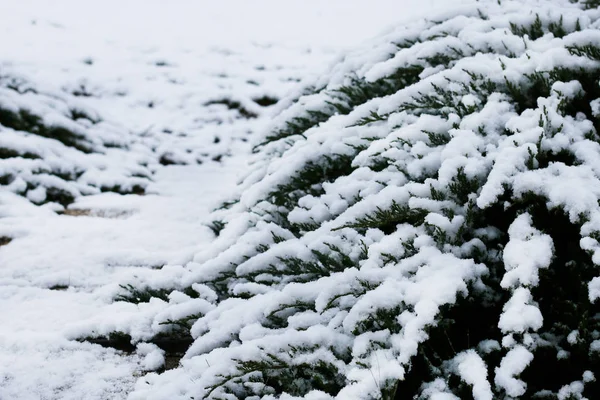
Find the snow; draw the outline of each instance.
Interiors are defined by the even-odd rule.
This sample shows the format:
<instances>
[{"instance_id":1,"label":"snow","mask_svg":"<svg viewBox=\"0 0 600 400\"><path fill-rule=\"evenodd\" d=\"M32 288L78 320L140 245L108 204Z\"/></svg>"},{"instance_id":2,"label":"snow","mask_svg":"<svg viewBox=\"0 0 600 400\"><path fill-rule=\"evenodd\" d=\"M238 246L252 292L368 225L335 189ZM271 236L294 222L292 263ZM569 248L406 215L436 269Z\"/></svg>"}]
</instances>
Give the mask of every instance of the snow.
<instances>
[{"instance_id":1,"label":"snow","mask_svg":"<svg viewBox=\"0 0 600 400\"><path fill-rule=\"evenodd\" d=\"M457 365L458 372L465 382L473 386L473 398L476 400L488 400L493 399L493 394L491 390L491 386L487 378L487 371L485 363L477 353L473 351L468 351L468 352L460 354L455 358Z\"/></svg>"},{"instance_id":2,"label":"snow","mask_svg":"<svg viewBox=\"0 0 600 400\"><path fill-rule=\"evenodd\" d=\"M142 366L144 370L149 371L157 370L165 365L164 351L157 346L149 343L139 343L136 347L136 353L143 356Z\"/></svg>"},{"instance_id":3,"label":"snow","mask_svg":"<svg viewBox=\"0 0 600 400\"><path fill-rule=\"evenodd\" d=\"M262 108L252 100L265 96L281 98L303 78L316 73L342 49L373 36L385 26L426 11L440 1L378 0L369 3L335 0L330 2L261 0L253 3L236 0L209 3L180 0L167 4L159 1L97 2L27 0L0 3L0 32L5 39L1 43L0 73L19 78L22 86L39 89L39 95L14 96L3 88L0 92L0 105L15 111L19 106L39 112L47 123L66 125L90 139L100 154L84 155L56 141L2 128L0 145L43 156L38 160L0 161L0 176L7 171L21 174L0 193L0 235L13 240L0 248L0 319L0 398L39 399L126 399L138 376L164 365L164 352L148 342L138 344L137 351L129 355L88 343L68 340L89 334L93 326L98 334L120 327L136 338L146 338L161 321L186 315L200 307L207 313L217 299L208 287L194 283L202 298L188 304L181 297L180 307L165 310L166 303L157 300L146 306L111 302L122 290L119 285L139 281L155 288L179 286L183 279L184 265L203 252L220 251L210 243L214 235L205 225L210 210L233 189L237 177L244 169L248 135L264 125L275 106ZM66 209L56 202L35 206L46 201L48 187L60 187L77 198ZM247 121L224 105L208 103L229 97L260 117ZM98 192L101 185L130 188L139 183L146 188L146 196ZM75 181L64 181L52 175L35 175L40 168L50 171L84 171ZM82 110L100 123L94 124L83 118L74 123L63 115L70 109ZM164 153L184 166L162 166L156 161ZM102 147L97 137L108 143L128 146L126 150ZM238 154L237 159L212 161L220 155ZM339 214L346 207L342 202L331 205ZM30 183L37 186L20 197ZM324 398L324 394L314 393L310 398Z\"/></svg>"},{"instance_id":4,"label":"snow","mask_svg":"<svg viewBox=\"0 0 600 400\"><path fill-rule=\"evenodd\" d=\"M524 333L530 329L534 331L542 327L543 323L543 317L540 311L536 306L531 304L532 298L530 291L526 288L520 287L514 291L512 296L506 304L500 317L498 327L504 332L511 332Z\"/></svg>"},{"instance_id":5,"label":"snow","mask_svg":"<svg viewBox=\"0 0 600 400\"><path fill-rule=\"evenodd\" d=\"M509 396L514 397L520 396L524 394L527 386L526 383L516 377L527 367L533 358L533 354L524 347L519 345L510 350L503 358L499 367L495 371L495 376L494 380L495 384L504 389Z\"/></svg>"},{"instance_id":6,"label":"snow","mask_svg":"<svg viewBox=\"0 0 600 400\"><path fill-rule=\"evenodd\" d=\"M574 398L579 399L583 399L582 395L584 388L583 382L579 381L575 381L568 385L561 388L558 395L559 400L565 400Z\"/></svg>"},{"instance_id":7,"label":"snow","mask_svg":"<svg viewBox=\"0 0 600 400\"><path fill-rule=\"evenodd\" d=\"M532 100L524 110L507 87L531 85L525 78L558 67L597 71L598 60L569 54L568 45L597 41L598 10L584 11L564 0L549 8L539 1L478 2L462 0L449 7L444 0L306 1L206 2L143 0L93 2L24 0L18 4L0 4L0 35L23 38L3 43L0 61L0 111L37 115L47 128L67 128L74 136L52 138L13 123L0 131L0 242L0 398L97 399L233 398L266 399L377 399L410 374L413 361L443 332L453 353L431 370L431 382L422 382L416 397L457 400L447 376L458 376L477 400L490 400L502 392L514 399L527 393L528 384L519 377L533 361L538 346L555 346L557 358L568 359L586 333L569 326L563 337L550 333L537 296L542 274L551 274L562 245L539 226L538 204L563 212L580 230L579 245L590 254L592 264L579 266L587 278L600 261L600 163L594 123L583 113L565 115L560 108L584 94L578 81L554 82L547 96ZM490 337L456 350L440 320L448 311L474 303L478 311L499 300ZM515 26L539 19L545 26L563 16L564 27L581 32L533 37L515 34ZM177 333L184 330L191 344L180 361L152 341ZM558 398L581 398L594 373L582 369L581 380L561 382ZM118 333L131 342L131 352L121 351L90 343ZM592 304L600 298L600 276L583 281ZM343 92L359 84L377 93L359 101ZM407 83L391 93L381 89L405 68ZM160 293L147 301L123 301L137 290ZM321 374L333 375L335 394L324 393ZM292 379L291 394L281 394L279 380ZM434 20L418 20L433 9L440 13ZM461 56L440 61L449 49ZM471 83L491 85L490 94ZM597 339L590 344L590 353L600 349ZM378 38L368 39L393 22ZM308 121L310 128L291 129ZM290 136L271 141L271 134ZM563 152L574 160L561 162ZM593 115L600 107L592 100Z\"/></svg>"},{"instance_id":8,"label":"snow","mask_svg":"<svg viewBox=\"0 0 600 400\"><path fill-rule=\"evenodd\" d=\"M210 204L235 174L216 166L203 168L191 166L168 168L157 174L154 186L157 194L136 198L99 195L83 198L73 209L93 210L95 215L59 216L48 210L22 207L19 215L1 219L2 232L15 237L11 243L0 250L3 266L0 270L2 293L0 317L5 321L0 329L0 358L2 382L0 393L1 398L124 398L141 371L154 370L164 362L158 349L128 356L113 350L69 340L80 336L75 334L86 319L101 318L107 334L122 318L127 326L127 318L140 317L136 306L111 302L120 289L118 284L134 277L145 277L152 284L155 271L151 269L169 263L182 263L190 259L201 243L209 241L213 234L206 228L199 227L201 219L209 209ZM171 281L176 281L182 271L174 266ZM164 285L167 273L161 274L160 283ZM48 369L56 372L47 375Z\"/></svg>"},{"instance_id":9,"label":"snow","mask_svg":"<svg viewBox=\"0 0 600 400\"><path fill-rule=\"evenodd\" d=\"M24 282L44 287L59 285L82 288L115 282L115 275L124 270L142 266L158 268L166 264L181 264L189 261L202 242L210 240L212 234L208 228L201 226L205 214L215 202L220 190L226 190L227 181L231 187L235 174L225 175L222 167L174 166L156 173L151 189L157 193L145 196L106 194L85 197L73 204L68 210L80 210L83 215L57 215L44 209L24 208L15 216L5 214L2 223L2 234L15 238L10 246L2 249L2 258L5 264L12 267L0 270L1 281L8 284L18 284ZM219 173L218 184L212 178ZM195 180L195 185L190 185L190 180ZM84 215L92 210L94 215Z\"/></svg>"},{"instance_id":10,"label":"snow","mask_svg":"<svg viewBox=\"0 0 600 400\"><path fill-rule=\"evenodd\" d=\"M588 286L589 286L589 298L591 302L594 302L600 299L600 277L594 277L590 282Z\"/></svg>"}]
</instances>

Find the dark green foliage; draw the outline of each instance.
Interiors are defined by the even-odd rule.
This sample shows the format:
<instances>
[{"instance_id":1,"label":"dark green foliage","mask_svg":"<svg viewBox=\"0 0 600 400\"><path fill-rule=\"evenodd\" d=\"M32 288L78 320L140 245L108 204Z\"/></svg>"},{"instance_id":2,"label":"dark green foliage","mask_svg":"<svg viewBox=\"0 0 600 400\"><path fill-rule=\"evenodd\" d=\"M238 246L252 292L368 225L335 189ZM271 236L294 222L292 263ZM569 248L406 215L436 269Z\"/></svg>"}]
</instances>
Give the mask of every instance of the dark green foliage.
<instances>
[{"instance_id":1,"label":"dark green foliage","mask_svg":"<svg viewBox=\"0 0 600 400\"><path fill-rule=\"evenodd\" d=\"M165 352L165 365L158 371L160 372L177 366L180 360L193 341L190 335L179 331L159 334L147 342L155 345ZM115 349L130 354L136 351L136 346L130 334L118 331L110 333L108 336L88 337L78 340L81 342L86 342L99 345L103 347Z\"/></svg>"},{"instance_id":2,"label":"dark green foliage","mask_svg":"<svg viewBox=\"0 0 600 400\"><path fill-rule=\"evenodd\" d=\"M68 289L69 287L68 285L58 284L56 285L50 286L48 289L50 290L63 291Z\"/></svg>"},{"instance_id":3,"label":"dark green foliage","mask_svg":"<svg viewBox=\"0 0 600 400\"><path fill-rule=\"evenodd\" d=\"M438 133L430 131L424 131L428 136L429 137L430 145L435 146L439 146L447 144L450 140L450 137L448 133Z\"/></svg>"},{"instance_id":4,"label":"dark green foliage","mask_svg":"<svg viewBox=\"0 0 600 400\"><path fill-rule=\"evenodd\" d=\"M31 132L46 137L50 139L55 139L67 146L76 148L76 149L85 153L92 153L92 148L89 144L85 143L85 138L84 136L59 126L44 127L40 126L40 127L37 131L33 128Z\"/></svg>"},{"instance_id":5,"label":"dark green foliage","mask_svg":"<svg viewBox=\"0 0 600 400\"><path fill-rule=\"evenodd\" d=\"M453 196L457 203L461 204L465 204L469 199L469 195L473 193L477 194L480 184L476 179L472 179L468 178L464 172L464 168L458 168L457 174L452 181L448 187L450 192Z\"/></svg>"},{"instance_id":6,"label":"dark green foliage","mask_svg":"<svg viewBox=\"0 0 600 400\"><path fill-rule=\"evenodd\" d=\"M263 96L258 98L253 99L253 101L261 106L266 107L276 104L279 100L277 98L266 95Z\"/></svg>"},{"instance_id":7,"label":"dark green foliage","mask_svg":"<svg viewBox=\"0 0 600 400\"><path fill-rule=\"evenodd\" d=\"M331 100L327 101L328 106L321 110L305 110L305 116L297 116L286 122L285 128L277 131L268 136L265 141L258 145L257 148L265 144L298 135L303 136L304 131L328 120L333 114L348 114L356 107L374 98L387 96L405 87L418 82L420 74L424 68L418 65L405 68L400 68L392 75L374 82L368 82L355 76L350 79L350 84L331 89L328 93ZM367 121L361 124L371 122Z\"/></svg>"},{"instance_id":8,"label":"dark green foliage","mask_svg":"<svg viewBox=\"0 0 600 400\"><path fill-rule=\"evenodd\" d=\"M74 108L73 107L70 111L70 117L72 120L85 119L91 121L92 123L96 123L101 122L91 116L86 112L80 109Z\"/></svg>"},{"instance_id":9,"label":"dark green foliage","mask_svg":"<svg viewBox=\"0 0 600 400\"><path fill-rule=\"evenodd\" d=\"M223 105L229 109L237 111L242 118L251 119L256 118L258 115L251 111L246 108L238 101L226 98L222 99L212 100L204 104L205 106L216 105Z\"/></svg>"},{"instance_id":10,"label":"dark green foliage","mask_svg":"<svg viewBox=\"0 0 600 400\"><path fill-rule=\"evenodd\" d=\"M576 69L558 68L548 71L538 71L534 73L525 75L526 81L525 85L513 83L506 79L504 88L499 88L514 100L518 112L522 112L527 109L533 108L537 108L537 99L540 97L550 97L552 85L556 82L569 82L573 80L579 81L586 90L583 95L561 106L566 115L570 115L574 116L576 112L583 112L593 120L589 102L599 96L600 90L598 87L598 73L600 69L585 70L581 68Z\"/></svg>"},{"instance_id":11,"label":"dark green foliage","mask_svg":"<svg viewBox=\"0 0 600 400\"><path fill-rule=\"evenodd\" d=\"M571 1L580 3L581 4L587 9L591 9L600 7L600 0L571 0Z\"/></svg>"},{"instance_id":12,"label":"dark green foliage","mask_svg":"<svg viewBox=\"0 0 600 400\"><path fill-rule=\"evenodd\" d=\"M388 157L382 156L379 154L374 156L369 160L369 162L368 167L373 171L378 172L382 171L389 167L390 166L395 164L395 160Z\"/></svg>"},{"instance_id":13,"label":"dark green foliage","mask_svg":"<svg viewBox=\"0 0 600 400\"><path fill-rule=\"evenodd\" d=\"M420 65L410 65L410 66L398 68L394 73L382 79L387 83L387 91L385 95L389 95L395 93L400 90L413 84L417 83L420 79L420 75L423 71L424 67Z\"/></svg>"},{"instance_id":14,"label":"dark green foliage","mask_svg":"<svg viewBox=\"0 0 600 400\"><path fill-rule=\"evenodd\" d=\"M429 66L436 67L443 66L446 68L451 67L454 62L468 56L472 55L470 51L468 54L461 50L453 47L447 47L444 52L438 53L432 56L424 57L420 58L420 60L424 60Z\"/></svg>"},{"instance_id":15,"label":"dark green foliage","mask_svg":"<svg viewBox=\"0 0 600 400\"><path fill-rule=\"evenodd\" d=\"M5 159L9 158L20 157L30 159L39 159L40 157L39 155L32 153L28 152L22 153L16 150L8 148L0 148L0 159Z\"/></svg>"},{"instance_id":16,"label":"dark green foliage","mask_svg":"<svg viewBox=\"0 0 600 400\"><path fill-rule=\"evenodd\" d=\"M565 29L563 25L563 17L561 16L558 22L551 22L548 26L548 30L553 33L554 36L557 37L561 38L567 35L568 32Z\"/></svg>"},{"instance_id":17,"label":"dark green foliage","mask_svg":"<svg viewBox=\"0 0 600 400\"><path fill-rule=\"evenodd\" d=\"M212 232L216 235L214 236L219 236L221 231L223 230L226 225L223 221L217 220L213 221L207 226L212 230Z\"/></svg>"},{"instance_id":18,"label":"dark green foliage","mask_svg":"<svg viewBox=\"0 0 600 400\"><path fill-rule=\"evenodd\" d=\"M314 111L306 110L306 116L300 117L296 117L285 123L285 128L272 133L266 137L265 141L256 146L255 150L268 143L298 135L302 136L305 131L314 126L329 119L331 114L320 111Z\"/></svg>"},{"instance_id":19,"label":"dark green foliage","mask_svg":"<svg viewBox=\"0 0 600 400\"><path fill-rule=\"evenodd\" d=\"M235 200L228 201L224 201L218 208L217 206L217 210L224 210L229 209L236 204L239 203L239 199L235 199Z\"/></svg>"},{"instance_id":20,"label":"dark green foliage","mask_svg":"<svg viewBox=\"0 0 600 400\"><path fill-rule=\"evenodd\" d=\"M79 133L71 131L66 128L58 126L50 126L44 125L41 118L27 110L21 109L16 112L0 107L0 124L11 129L27 132L52 139L55 139L70 147L73 147L85 153L92 153L92 147L85 137Z\"/></svg>"},{"instance_id":21,"label":"dark green foliage","mask_svg":"<svg viewBox=\"0 0 600 400\"><path fill-rule=\"evenodd\" d=\"M463 84L463 90L457 91L439 86L433 83L431 84L433 91L429 93L419 93L419 97L414 97L413 101L402 104L398 111L408 111L417 115L423 114L438 115L446 118L451 114L457 114L460 118L478 111L480 106L476 105L465 105L462 101L463 96L467 94L476 94L480 98L487 98L495 87L491 86L477 86L475 91L472 91L472 87Z\"/></svg>"},{"instance_id":22,"label":"dark green foliage","mask_svg":"<svg viewBox=\"0 0 600 400\"><path fill-rule=\"evenodd\" d=\"M398 69L395 73L388 77L372 82L368 82L355 76L351 78L350 83L335 89L331 90L331 96L343 102L343 105L338 102L329 103L337 107L340 114L346 114L353 110L356 106L363 104L374 98L387 96L405 87L415 83L419 81L419 75L424 69L419 66L410 66L412 67Z\"/></svg>"},{"instance_id":23,"label":"dark green foliage","mask_svg":"<svg viewBox=\"0 0 600 400\"><path fill-rule=\"evenodd\" d=\"M48 187L50 188L46 188L46 202L55 202L65 206L65 207L74 202L75 198L71 193L61 189L53 187Z\"/></svg>"},{"instance_id":24,"label":"dark green foliage","mask_svg":"<svg viewBox=\"0 0 600 400\"><path fill-rule=\"evenodd\" d=\"M8 185L13 182L15 178L14 175L10 174L3 174L5 175L0 175L0 185Z\"/></svg>"},{"instance_id":25,"label":"dark green foliage","mask_svg":"<svg viewBox=\"0 0 600 400\"><path fill-rule=\"evenodd\" d=\"M590 138L593 140L598 140L598 132L600 132L600 120L594 116L591 107L591 101L600 98L600 88L599 81L600 68L593 68L586 70L582 68L575 69L557 68L550 71L542 71L532 74L526 75L529 83L525 90L521 90L522 93L527 93L527 96L519 95L515 99L518 103L521 110L537 107L536 102L538 97L547 97L551 95L551 91L552 85L556 82L568 82L574 80L579 81L584 89L584 91L574 98L570 99L563 98L559 106L559 110L564 116L568 115L574 117L579 113L584 113L588 120L593 121L596 133L590 132ZM546 116L541 122L541 126L549 127Z\"/></svg>"},{"instance_id":26,"label":"dark green foliage","mask_svg":"<svg viewBox=\"0 0 600 400\"><path fill-rule=\"evenodd\" d=\"M266 317L267 322L266 325L271 328L279 328L286 327L288 324L287 318L292 315L296 313L301 311L305 311L309 310L314 311L314 304L307 302L297 301L291 304L285 304L281 305L276 309L270 312Z\"/></svg>"},{"instance_id":27,"label":"dark green foliage","mask_svg":"<svg viewBox=\"0 0 600 400\"><path fill-rule=\"evenodd\" d=\"M385 121L388 119L389 115L380 115L376 112L375 111L371 111L369 115L358 120L356 124L353 126L361 126L380 121Z\"/></svg>"},{"instance_id":28,"label":"dark green foliage","mask_svg":"<svg viewBox=\"0 0 600 400\"><path fill-rule=\"evenodd\" d=\"M311 259L302 258L293 256L277 257L277 264L271 264L263 269L247 274L239 275L249 280L265 284L271 284L278 283L283 279L287 282L306 282L313 281L321 277L330 275L334 273L343 271L349 268L358 267L359 263L367 254L363 254L357 259L353 259L336 246L325 243L329 250L324 252L316 250L311 250L312 255Z\"/></svg>"},{"instance_id":29,"label":"dark green foliage","mask_svg":"<svg viewBox=\"0 0 600 400\"><path fill-rule=\"evenodd\" d=\"M31 93L36 94L37 90L30 86L24 79L10 75L4 75L0 74L0 85L16 92L20 94Z\"/></svg>"},{"instance_id":30,"label":"dark green foliage","mask_svg":"<svg viewBox=\"0 0 600 400\"><path fill-rule=\"evenodd\" d=\"M378 308L368 315L368 317L357 324L353 332L354 335L359 335L366 332L374 332L384 330L388 330L392 333L399 333L402 327L396 317L404 311L405 307L398 305L388 309Z\"/></svg>"},{"instance_id":31,"label":"dark green foliage","mask_svg":"<svg viewBox=\"0 0 600 400\"><path fill-rule=\"evenodd\" d=\"M298 171L287 183L279 185L269 194L268 199L271 203L284 209L280 213L279 218L284 227L293 229L283 218L297 203L300 198L308 194L315 196L323 194L322 183L332 181L341 176L347 175L355 168L351 165L354 155L332 155L324 155L320 163L310 161L305 164L304 168Z\"/></svg>"},{"instance_id":32,"label":"dark green foliage","mask_svg":"<svg viewBox=\"0 0 600 400\"><path fill-rule=\"evenodd\" d=\"M179 319L173 320L169 319L160 323L160 325L168 325L176 327L180 331L184 331L188 334L193 324L196 320L202 316L202 314L193 314Z\"/></svg>"},{"instance_id":33,"label":"dark green foliage","mask_svg":"<svg viewBox=\"0 0 600 400\"><path fill-rule=\"evenodd\" d=\"M74 96L79 97L94 97L94 92L90 91L86 84L82 83L76 88L76 89L71 92Z\"/></svg>"},{"instance_id":34,"label":"dark green foliage","mask_svg":"<svg viewBox=\"0 0 600 400\"><path fill-rule=\"evenodd\" d=\"M132 194L141 195L145 194L145 189L143 186L137 185L133 185L130 189L126 188L121 187L123 186L117 185L113 185L115 186L103 186L99 189L103 192L113 192L123 194Z\"/></svg>"},{"instance_id":35,"label":"dark green foliage","mask_svg":"<svg viewBox=\"0 0 600 400\"><path fill-rule=\"evenodd\" d=\"M179 161L175 158L174 157L172 153L167 152L162 154L159 158L159 163L164 166L171 165L182 165L183 163Z\"/></svg>"},{"instance_id":36,"label":"dark green foliage","mask_svg":"<svg viewBox=\"0 0 600 400\"><path fill-rule=\"evenodd\" d=\"M115 298L115 301L121 301L133 303L137 304L149 302L153 298L158 298L165 301L168 301L168 295L173 290L163 289L155 289L147 287L145 288L137 288L130 284L124 285L118 285L127 293L119 295Z\"/></svg>"},{"instance_id":37,"label":"dark green foliage","mask_svg":"<svg viewBox=\"0 0 600 400\"><path fill-rule=\"evenodd\" d=\"M398 382L395 399L412 398L419 395L422 383L432 381L436 378L441 377L448 380L449 385L453 393L463 399L472 399L472 389L466 385L459 377L448 374L443 370L443 363L447 360L451 359L460 352L476 347L482 340L501 340L501 333L496 329L498 313L502 312L497 303L490 303L482 293L473 293L468 298L460 297L454 306L445 306L441 313L444 317L440 321L437 326L431 327L427 330L428 338L420 348L419 352L411 361L410 369L405 379ZM494 376L494 365L498 366L501 356L500 352L496 351L486 355L480 354L489 363L488 376Z\"/></svg>"},{"instance_id":38,"label":"dark green foliage","mask_svg":"<svg viewBox=\"0 0 600 400\"><path fill-rule=\"evenodd\" d=\"M393 200L391 207L384 209L378 207L374 213L358 219L354 222L342 226L336 229L351 228L358 229L363 231L370 228L377 228L388 234L396 230L397 224L407 223L411 225L422 225L427 212L419 209L412 209L407 205L400 204Z\"/></svg>"},{"instance_id":39,"label":"dark green foliage","mask_svg":"<svg viewBox=\"0 0 600 400\"><path fill-rule=\"evenodd\" d=\"M518 36L523 36L527 35L530 40L534 40L538 39L544 35L545 33L542 22L538 14L536 18L532 24L528 26L520 26L513 23L510 23L512 33ZM562 25L562 18L561 20L561 27Z\"/></svg>"},{"instance_id":40,"label":"dark green foliage","mask_svg":"<svg viewBox=\"0 0 600 400\"><path fill-rule=\"evenodd\" d=\"M581 248L579 243L580 226L571 222L561 209L547 209L545 199L541 198L527 207L532 217L536 228L551 236L555 248L553 261L549 268L540 271L540 284L531 290L538 303L544 319L544 331L540 336L551 343L558 341L559 347L569 351L569 358L559 359L554 348L543 349L536 355L530 368L523 375L533 391L546 389L556 391L560 388L562 382L569 382L581 379L580 370L600 371L600 357L589 352L593 331L600 332L600 319L592 317L600 315L600 302L592 303L588 300L587 282L597 275L597 266L593 263L589 254ZM586 386L585 396L590 399L600 397L600 386L597 381ZM579 338L576 344L570 344L565 337L574 330L579 330Z\"/></svg>"},{"instance_id":41,"label":"dark green foliage","mask_svg":"<svg viewBox=\"0 0 600 400\"><path fill-rule=\"evenodd\" d=\"M300 236L306 234L304 233L310 232L316 229L321 225L313 220L310 222L298 223L294 223L290 224L290 230Z\"/></svg>"},{"instance_id":42,"label":"dark green foliage","mask_svg":"<svg viewBox=\"0 0 600 400\"><path fill-rule=\"evenodd\" d=\"M600 49L592 44L582 45L568 46L567 48L571 54L576 55L582 57L587 57L594 60L600 60Z\"/></svg>"},{"instance_id":43,"label":"dark green foliage","mask_svg":"<svg viewBox=\"0 0 600 400\"><path fill-rule=\"evenodd\" d=\"M131 335L122 332L116 331L118 332L112 332L105 338L88 338L83 340L93 343L98 344L104 347L109 347L130 353L135 350L135 346L132 342L132 338Z\"/></svg>"},{"instance_id":44,"label":"dark green foliage","mask_svg":"<svg viewBox=\"0 0 600 400\"><path fill-rule=\"evenodd\" d=\"M579 225L575 224L559 209L548 209L546 205L547 199L530 193L508 209L495 211L491 209L473 211L480 215L470 219L481 226L492 226L505 233L508 226L520 213L527 212L533 217L534 226L552 237L555 248L554 258L550 267L540 271L540 284L532 288L532 293L544 317L544 329L539 338L548 345L538 347L534 354L534 360L521 376L528 385L528 393L532 394L543 390L558 391L565 383L581 379L581 370L597 371L600 365L600 358L589 352L591 332L600 332L600 321L589 316L600 314L600 305L590 303L587 299L587 284L597 273L597 268L591 261L590 255L579 247ZM485 280L489 289L484 292L470 287L468 297L461 297L455 305L445 307L436 326L428 330L428 339L411 362L411 367L406 378L398 383L396 399L418 395L421 383L431 381L438 377L448 378L443 369L443 363L462 351L473 348L483 340L501 341L502 335L497 328L497 316L502 312L501 307L508 299L508 293L499 289L498 284L505 270L501 261L490 258L494 247L502 248L508 237L502 236L500 242L485 240L490 253L485 259L479 259L487 264L491 273ZM459 377L449 378L449 385L455 395L470 399L470 388L465 387ZM502 355L498 350L486 354L480 353L487 365L489 376L493 376L494 368L499 365ZM387 316L378 309L375 326L367 326L367 330L382 329L381 324L392 323L400 311ZM600 386L595 383L586 384L585 394L587 398L596 398L600 393ZM567 342L566 336L574 330L579 330L581 337L589 338L574 345ZM560 347L570 352L569 358L558 358L554 345L558 339ZM473 232L476 227L472 226L467 230ZM557 287L554 282L562 282ZM392 326L384 325L388 330Z\"/></svg>"},{"instance_id":45,"label":"dark green foliage","mask_svg":"<svg viewBox=\"0 0 600 400\"><path fill-rule=\"evenodd\" d=\"M208 388L207 397L217 388L236 381L242 382L241 378L248 378L252 382L259 382L265 385L260 394L268 394L286 392L292 395L301 396L312 390L319 390L335 396L347 381L343 374L329 363L318 361L314 363L303 362L290 364L279 356L266 352L262 360L250 361L238 360L238 374L224 377L222 381ZM301 349L290 346L287 354L290 359L316 351L318 347ZM235 391L231 391L237 398L244 398L254 393ZM333 354L346 359L345 354L335 354L334 349L329 349Z\"/></svg>"}]
</instances>

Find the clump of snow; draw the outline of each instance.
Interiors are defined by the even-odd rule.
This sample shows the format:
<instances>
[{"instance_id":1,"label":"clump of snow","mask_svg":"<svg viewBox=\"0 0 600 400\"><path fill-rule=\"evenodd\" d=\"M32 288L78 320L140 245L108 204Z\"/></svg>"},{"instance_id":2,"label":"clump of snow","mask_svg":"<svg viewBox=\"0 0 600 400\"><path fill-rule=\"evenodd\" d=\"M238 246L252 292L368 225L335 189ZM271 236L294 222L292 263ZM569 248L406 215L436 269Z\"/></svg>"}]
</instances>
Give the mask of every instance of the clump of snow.
<instances>
[{"instance_id":1,"label":"clump of snow","mask_svg":"<svg viewBox=\"0 0 600 400\"><path fill-rule=\"evenodd\" d=\"M539 269L548 267L552 259L554 245L550 236L542 234L537 230L531 226L532 222L531 217L527 214L523 214L516 219L511 225L508 231L510 238L503 251L503 258L507 271L500 284L505 288L516 286L536 286L539 281Z\"/></svg>"},{"instance_id":2,"label":"clump of snow","mask_svg":"<svg viewBox=\"0 0 600 400\"><path fill-rule=\"evenodd\" d=\"M523 395L525 393L527 386L525 382L515 377L524 371L527 366L533 359L533 354L524 347L522 346L516 346L507 353L500 365L495 371L495 376L494 381L500 388L504 389L509 396L516 397Z\"/></svg>"},{"instance_id":3,"label":"clump of snow","mask_svg":"<svg viewBox=\"0 0 600 400\"><path fill-rule=\"evenodd\" d=\"M142 368L146 371L151 371L159 369L165 365L164 351L157 346L149 343L138 343L136 351L140 356L143 356L142 364Z\"/></svg>"},{"instance_id":4,"label":"clump of snow","mask_svg":"<svg viewBox=\"0 0 600 400\"><path fill-rule=\"evenodd\" d=\"M490 384L487 378L487 371L485 363L474 351L468 351L457 356L456 360L458 372L465 382L473 386L473 398L476 400L489 400L493 399L493 395Z\"/></svg>"},{"instance_id":5,"label":"clump of snow","mask_svg":"<svg viewBox=\"0 0 600 400\"><path fill-rule=\"evenodd\" d=\"M531 304L532 298L530 291L525 288L520 288L515 291L510 299L506 304L499 320L499 328L504 332L515 332L524 333L530 329L535 331L542 327L543 323L543 318L541 312L536 306Z\"/></svg>"}]
</instances>

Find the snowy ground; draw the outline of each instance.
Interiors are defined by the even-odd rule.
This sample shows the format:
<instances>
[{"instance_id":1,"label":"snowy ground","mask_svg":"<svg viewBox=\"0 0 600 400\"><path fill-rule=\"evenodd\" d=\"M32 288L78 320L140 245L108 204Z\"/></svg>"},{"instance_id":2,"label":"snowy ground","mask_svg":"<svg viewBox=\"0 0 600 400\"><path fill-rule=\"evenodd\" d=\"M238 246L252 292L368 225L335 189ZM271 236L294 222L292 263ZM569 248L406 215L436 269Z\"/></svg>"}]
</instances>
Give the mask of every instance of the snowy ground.
<instances>
[{"instance_id":1,"label":"snowy ground","mask_svg":"<svg viewBox=\"0 0 600 400\"><path fill-rule=\"evenodd\" d=\"M392 23L426 11L441 0L304 1L244 0L210 1L86 1L0 0L0 72L9 70L55 93L85 92L80 101L114 123L139 136L144 145L187 165L152 165L154 177L144 196L107 193L79 198L62 216L48 207L38 207L9 191L0 192L0 237L13 238L0 249L0 399L124 399L144 370L151 367L156 354L144 348L132 355L70 340L87 321L99 317L118 322L138 308L111 303L121 284L133 276L146 276L150 281L161 266L175 277L181 267L211 242L213 235L203 224L206 213L235 185L237 173L244 170L244 156L249 150L248 137L267 122L274 109L256 104L261 97L279 98L309 73L316 73L343 49L374 35ZM233 99L258 118L247 119L238 111L218 103L224 99Z\"/></svg>"},{"instance_id":2,"label":"snowy ground","mask_svg":"<svg viewBox=\"0 0 600 400\"><path fill-rule=\"evenodd\" d=\"M101 195L84 199L74 205L85 210L82 216L60 216L48 210L29 205L22 207L22 214L0 220L4 230L7 225L20 236L2 249L2 267L0 271L0 318L4 321L0 328L0 399L40 398L115 398L132 384L142 367L140 356L120 357L115 351L88 344L80 344L65 339L69 326L110 309L119 283L129 276L150 271L167 263L184 263L195 251L212 237L210 230L201 226L202 215L206 213L215 197L233 181L231 169L212 166L173 166L158 172L153 187L157 195L137 196Z\"/></svg>"}]
</instances>

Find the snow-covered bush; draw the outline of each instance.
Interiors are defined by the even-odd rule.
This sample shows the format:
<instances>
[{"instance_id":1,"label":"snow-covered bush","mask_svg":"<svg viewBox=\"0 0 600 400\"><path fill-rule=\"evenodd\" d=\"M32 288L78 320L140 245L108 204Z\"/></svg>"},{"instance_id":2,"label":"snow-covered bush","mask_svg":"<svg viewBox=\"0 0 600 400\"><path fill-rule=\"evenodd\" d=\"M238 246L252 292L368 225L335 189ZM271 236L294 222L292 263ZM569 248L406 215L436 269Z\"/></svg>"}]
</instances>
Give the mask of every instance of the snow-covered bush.
<instances>
[{"instance_id":1,"label":"snow-covered bush","mask_svg":"<svg viewBox=\"0 0 600 400\"><path fill-rule=\"evenodd\" d=\"M115 191L121 193L142 193L150 180L151 173L147 166L151 151L145 146L140 145L133 134L121 127L103 120L96 112L75 96L62 92L40 89L11 71L0 70L0 187L25 196L36 204L52 202L65 206L72 202L77 196L97 193L101 191Z\"/></svg>"},{"instance_id":2,"label":"snow-covered bush","mask_svg":"<svg viewBox=\"0 0 600 400\"><path fill-rule=\"evenodd\" d=\"M169 323L184 322L194 340L178 369L141 378L132 399L192 398L197 399L509 399L600 399L600 69L600 10L565 1L525 2L482 2L395 29L338 60L329 71L281 102L282 111L255 147L254 167L240 186L238 196L213 213L213 229L220 234L212 246L195 257L179 289L162 299L171 303L158 317L155 334L168 332ZM128 333L136 340L143 339L132 325Z\"/></svg>"}]
</instances>

